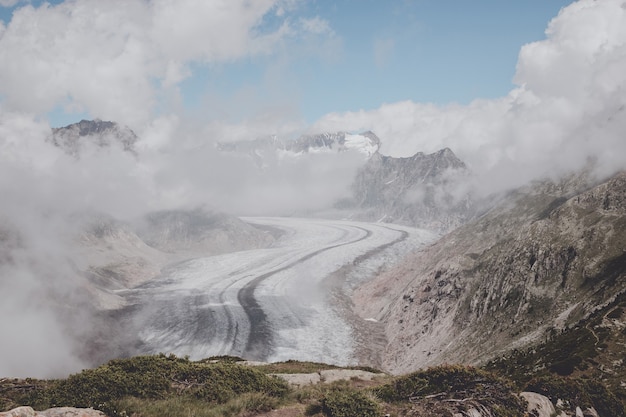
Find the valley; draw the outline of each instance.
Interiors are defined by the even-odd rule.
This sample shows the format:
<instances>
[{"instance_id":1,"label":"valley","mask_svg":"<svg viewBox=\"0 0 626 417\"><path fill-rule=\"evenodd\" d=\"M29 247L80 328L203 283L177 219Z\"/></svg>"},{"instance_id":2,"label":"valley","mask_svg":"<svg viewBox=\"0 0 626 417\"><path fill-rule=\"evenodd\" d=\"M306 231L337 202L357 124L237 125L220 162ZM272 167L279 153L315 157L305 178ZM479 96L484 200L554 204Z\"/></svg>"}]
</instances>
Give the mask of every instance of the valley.
<instances>
[{"instance_id":1,"label":"valley","mask_svg":"<svg viewBox=\"0 0 626 417\"><path fill-rule=\"evenodd\" d=\"M486 2L450 8L445 2L312 2L289 0L142 0L107 2L92 0L0 0L0 257L0 417L75 416L377 417L426 416L467 417L622 417L626 409L626 0L564 0L525 2Z\"/></svg>"}]
</instances>

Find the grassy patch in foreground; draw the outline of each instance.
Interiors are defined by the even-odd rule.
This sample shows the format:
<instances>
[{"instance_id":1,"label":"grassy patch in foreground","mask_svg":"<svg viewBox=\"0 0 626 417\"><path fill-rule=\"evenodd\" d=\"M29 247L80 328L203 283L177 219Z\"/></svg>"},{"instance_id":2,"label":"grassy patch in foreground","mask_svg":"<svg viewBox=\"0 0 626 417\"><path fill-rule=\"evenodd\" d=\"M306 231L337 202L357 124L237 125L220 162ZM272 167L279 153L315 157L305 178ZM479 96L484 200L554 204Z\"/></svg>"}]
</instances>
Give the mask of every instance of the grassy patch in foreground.
<instances>
[{"instance_id":1,"label":"grassy patch in foreground","mask_svg":"<svg viewBox=\"0 0 626 417\"><path fill-rule=\"evenodd\" d=\"M515 394L519 389L510 380L479 368L455 365L439 366L397 377L390 376L365 384L357 378L290 389L285 382L258 369L232 360L206 360L194 362L173 356L157 355L110 361L105 365L70 376L66 379L49 381L0 379L0 412L21 405L29 405L39 410L57 406L91 407L104 411L109 417L120 416L147 417L176 416L212 417L216 416L237 417L264 416L278 408L282 416L303 415L321 417L372 417L387 414L397 417L418 415L427 417L479 412L496 417L520 417L525 415L525 402ZM546 395L553 402L563 398L571 408L593 406L603 415L623 415L623 409L615 396L601 382L568 377L552 378L535 377L523 388ZM265 370L275 371L289 369L306 373L338 367L290 361Z\"/></svg>"},{"instance_id":2,"label":"grassy patch in foreground","mask_svg":"<svg viewBox=\"0 0 626 417\"><path fill-rule=\"evenodd\" d=\"M430 368L397 378L393 381L374 390L375 394L382 400L391 403L405 403L410 402L426 409L435 409L439 403L449 403L448 409L453 415L455 412L466 413L472 408L479 410L484 409L489 410L491 415L499 417L521 417L525 415L526 406L522 400L513 393L513 386L510 382L491 373L474 367L454 365L445 365ZM442 408L437 408L440 412L444 412Z\"/></svg>"},{"instance_id":3,"label":"grassy patch in foreground","mask_svg":"<svg viewBox=\"0 0 626 417\"><path fill-rule=\"evenodd\" d=\"M260 393L247 393L234 398L222 404L208 404L204 401L192 398L179 396L161 400L150 400L131 397L120 400L114 401L112 405L126 415L137 417L187 416L202 417L235 417L245 413L252 414L270 411L277 408L281 403L279 399Z\"/></svg>"},{"instance_id":4,"label":"grassy patch in foreground","mask_svg":"<svg viewBox=\"0 0 626 417\"><path fill-rule=\"evenodd\" d=\"M283 362L278 362L255 366L255 368L265 373L274 374L282 373L283 374L315 373L326 370L345 369L356 370L360 370L375 373L381 373L383 372L370 367L361 366L343 367L322 363L291 360Z\"/></svg>"},{"instance_id":5,"label":"grassy patch in foreground","mask_svg":"<svg viewBox=\"0 0 626 417\"><path fill-rule=\"evenodd\" d=\"M251 367L242 366L232 362L220 362L216 363L196 362L170 355L157 355L155 356L140 356L127 359L114 360L94 369L88 369L64 379L41 384L27 391L10 389L3 393L7 404L13 405L30 405L37 409L43 409L62 406L99 409L110 415L123 415L127 412L122 406L127 399L134 398L147 404L151 401L155 404L176 404L178 400L204 403L206 407L227 403L244 398L249 400L246 404L253 406L262 399L271 398L278 400L287 396L289 388L283 380L265 374ZM246 396L246 394L257 394L257 396ZM267 399L260 402L268 404ZM251 401L254 397L259 401Z\"/></svg>"}]
</instances>

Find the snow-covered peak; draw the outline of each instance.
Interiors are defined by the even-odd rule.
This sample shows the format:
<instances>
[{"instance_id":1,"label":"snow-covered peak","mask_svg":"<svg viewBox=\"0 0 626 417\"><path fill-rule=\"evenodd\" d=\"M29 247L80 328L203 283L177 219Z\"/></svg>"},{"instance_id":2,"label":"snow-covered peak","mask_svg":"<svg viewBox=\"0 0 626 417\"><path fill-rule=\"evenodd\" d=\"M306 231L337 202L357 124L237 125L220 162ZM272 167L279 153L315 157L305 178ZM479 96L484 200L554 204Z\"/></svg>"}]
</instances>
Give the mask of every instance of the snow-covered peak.
<instances>
[{"instance_id":1,"label":"snow-covered peak","mask_svg":"<svg viewBox=\"0 0 626 417\"><path fill-rule=\"evenodd\" d=\"M361 134L345 134L344 141L344 145L346 149L351 149L356 150L362 153L368 157L368 158L378 151L381 142L373 140L370 136L368 136Z\"/></svg>"},{"instance_id":2,"label":"snow-covered peak","mask_svg":"<svg viewBox=\"0 0 626 417\"><path fill-rule=\"evenodd\" d=\"M354 134L343 132L323 133L311 135L305 135L293 140L280 139L275 137L229 143L218 143L217 148L222 151L240 153L252 155L256 161L260 157L274 153L281 158L299 157L306 154L335 153L349 151L362 153L365 159L371 158L378 150L381 144L380 140L373 132L366 132L358 134Z\"/></svg>"},{"instance_id":3,"label":"snow-covered peak","mask_svg":"<svg viewBox=\"0 0 626 417\"><path fill-rule=\"evenodd\" d=\"M345 151L357 151L363 154L369 159L373 154L377 152L380 146L380 140L373 132L366 132L359 134L352 134L344 132L338 132L334 133L324 133L312 135L305 135L287 144L286 149L296 153L342 152Z\"/></svg>"}]
</instances>

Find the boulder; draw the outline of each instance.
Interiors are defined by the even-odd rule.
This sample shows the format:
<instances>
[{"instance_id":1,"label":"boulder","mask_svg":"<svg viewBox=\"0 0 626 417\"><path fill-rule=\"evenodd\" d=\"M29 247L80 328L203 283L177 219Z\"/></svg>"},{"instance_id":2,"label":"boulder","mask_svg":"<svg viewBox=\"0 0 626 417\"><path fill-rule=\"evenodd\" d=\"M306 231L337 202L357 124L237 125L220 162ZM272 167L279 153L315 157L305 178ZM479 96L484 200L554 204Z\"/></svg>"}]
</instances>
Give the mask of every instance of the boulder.
<instances>
[{"instance_id":1,"label":"boulder","mask_svg":"<svg viewBox=\"0 0 626 417\"><path fill-rule=\"evenodd\" d=\"M14 409L7 412L0 412L0 417L34 417L37 415L35 411L30 407L19 407Z\"/></svg>"},{"instance_id":2,"label":"boulder","mask_svg":"<svg viewBox=\"0 0 626 417\"><path fill-rule=\"evenodd\" d=\"M537 393L531 392L523 392L519 394L523 398L528 402L528 406L527 410L530 415L535 415L538 417L551 417L557 414L554 406L552 402L545 396Z\"/></svg>"},{"instance_id":3,"label":"boulder","mask_svg":"<svg viewBox=\"0 0 626 417\"><path fill-rule=\"evenodd\" d=\"M68 407L62 407L60 408L53 408L43 411L38 414L35 414L35 417L107 417L103 412L89 408L85 409Z\"/></svg>"},{"instance_id":4,"label":"boulder","mask_svg":"<svg viewBox=\"0 0 626 417\"><path fill-rule=\"evenodd\" d=\"M16 408L7 412L0 412L0 417L106 417L106 415L100 411L92 409L84 409L68 407L53 408L43 411L35 411L33 408L24 406Z\"/></svg>"}]
</instances>

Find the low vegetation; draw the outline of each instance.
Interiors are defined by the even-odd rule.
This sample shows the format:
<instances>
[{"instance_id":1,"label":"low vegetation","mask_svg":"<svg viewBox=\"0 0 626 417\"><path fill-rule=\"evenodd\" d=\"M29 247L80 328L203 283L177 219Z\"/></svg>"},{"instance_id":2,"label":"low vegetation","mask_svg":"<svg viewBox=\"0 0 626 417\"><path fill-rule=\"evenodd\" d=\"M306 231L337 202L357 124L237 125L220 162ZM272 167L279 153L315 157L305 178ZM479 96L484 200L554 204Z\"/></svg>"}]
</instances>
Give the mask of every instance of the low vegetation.
<instances>
[{"instance_id":1,"label":"low vegetation","mask_svg":"<svg viewBox=\"0 0 626 417\"><path fill-rule=\"evenodd\" d=\"M573 412L578 407L585 409L592 407L602 416L621 416L625 415L623 406L615 396L607 388L603 383L591 379L552 377L542 377L533 379L526 385L525 390L538 393L544 395L550 399L553 403L557 404L559 399L564 400L561 407Z\"/></svg>"},{"instance_id":2,"label":"low vegetation","mask_svg":"<svg viewBox=\"0 0 626 417\"><path fill-rule=\"evenodd\" d=\"M468 412L470 408L481 410L488 409L493 416L523 417L526 410L526 404L513 393L513 387L511 383L489 372L477 368L462 366L439 366L398 378L391 382L376 389L377 396L383 400L391 403L408 402L418 404L427 409L437 408L441 402L446 403L451 413L461 413Z\"/></svg>"},{"instance_id":3,"label":"low vegetation","mask_svg":"<svg viewBox=\"0 0 626 417\"><path fill-rule=\"evenodd\" d=\"M519 391L526 390L540 393L552 399L555 404L558 398L570 400L565 407L574 410L577 405L582 409L593 407L601 416L626 415L626 390L622 383L626 380L626 355L624 351L626 344L626 294L618 295L613 303L597 311L588 318L574 326L561 331L555 331L548 340L534 347L514 351L487 364L485 368L515 381L515 388Z\"/></svg>"},{"instance_id":4,"label":"low vegetation","mask_svg":"<svg viewBox=\"0 0 626 417\"><path fill-rule=\"evenodd\" d=\"M233 361L205 361L195 362L174 356L158 355L154 356L141 356L128 359L113 360L98 368L86 370L62 380L40 382L27 380L28 387L18 385L3 387L0 405L5 409L18 405L29 405L37 409L43 409L60 406L87 407L101 410L112 416L134 414L138 416L179 415L176 411L181 407L195 406L202 408L230 405L234 411L223 415L235 415L244 410L261 410L275 408L290 391L284 380L266 374L252 367L239 365ZM153 415L148 409L155 410Z\"/></svg>"},{"instance_id":5,"label":"low vegetation","mask_svg":"<svg viewBox=\"0 0 626 417\"><path fill-rule=\"evenodd\" d=\"M624 415L624 409L618 397L601 381L574 375L560 376L548 367L529 377L525 370L521 370L522 379L516 380L502 375L511 369L490 364L491 371L474 367L445 365L431 368L395 378L385 375L374 381L349 380L291 388L272 373L309 373L338 368L331 365L295 361L257 366L242 364L239 358L223 357L195 361L163 354L114 360L97 368L86 370L62 380L18 380L0 379L0 412L21 405L29 405L36 409L45 409L57 406L90 407L101 410L109 416L157 417L161 416L230 417L254 417L282 408L288 412L284 416L338 417L415 416L469 415L473 410L497 417L523 417L526 411L526 402L514 393L526 390L544 394L554 403L568 409L594 407L601 416Z\"/></svg>"},{"instance_id":6,"label":"low vegetation","mask_svg":"<svg viewBox=\"0 0 626 417\"><path fill-rule=\"evenodd\" d=\"M341 367L329 364L313 362L304 362L291 360L283 362L270 363L258 366L255 368L265 373L280 374L313 373L316 373L324 370L343 369L360 370L375 373L379 373L382 371L369 367L361 366L345 367Z\"/></svg>"}]
</instances>

